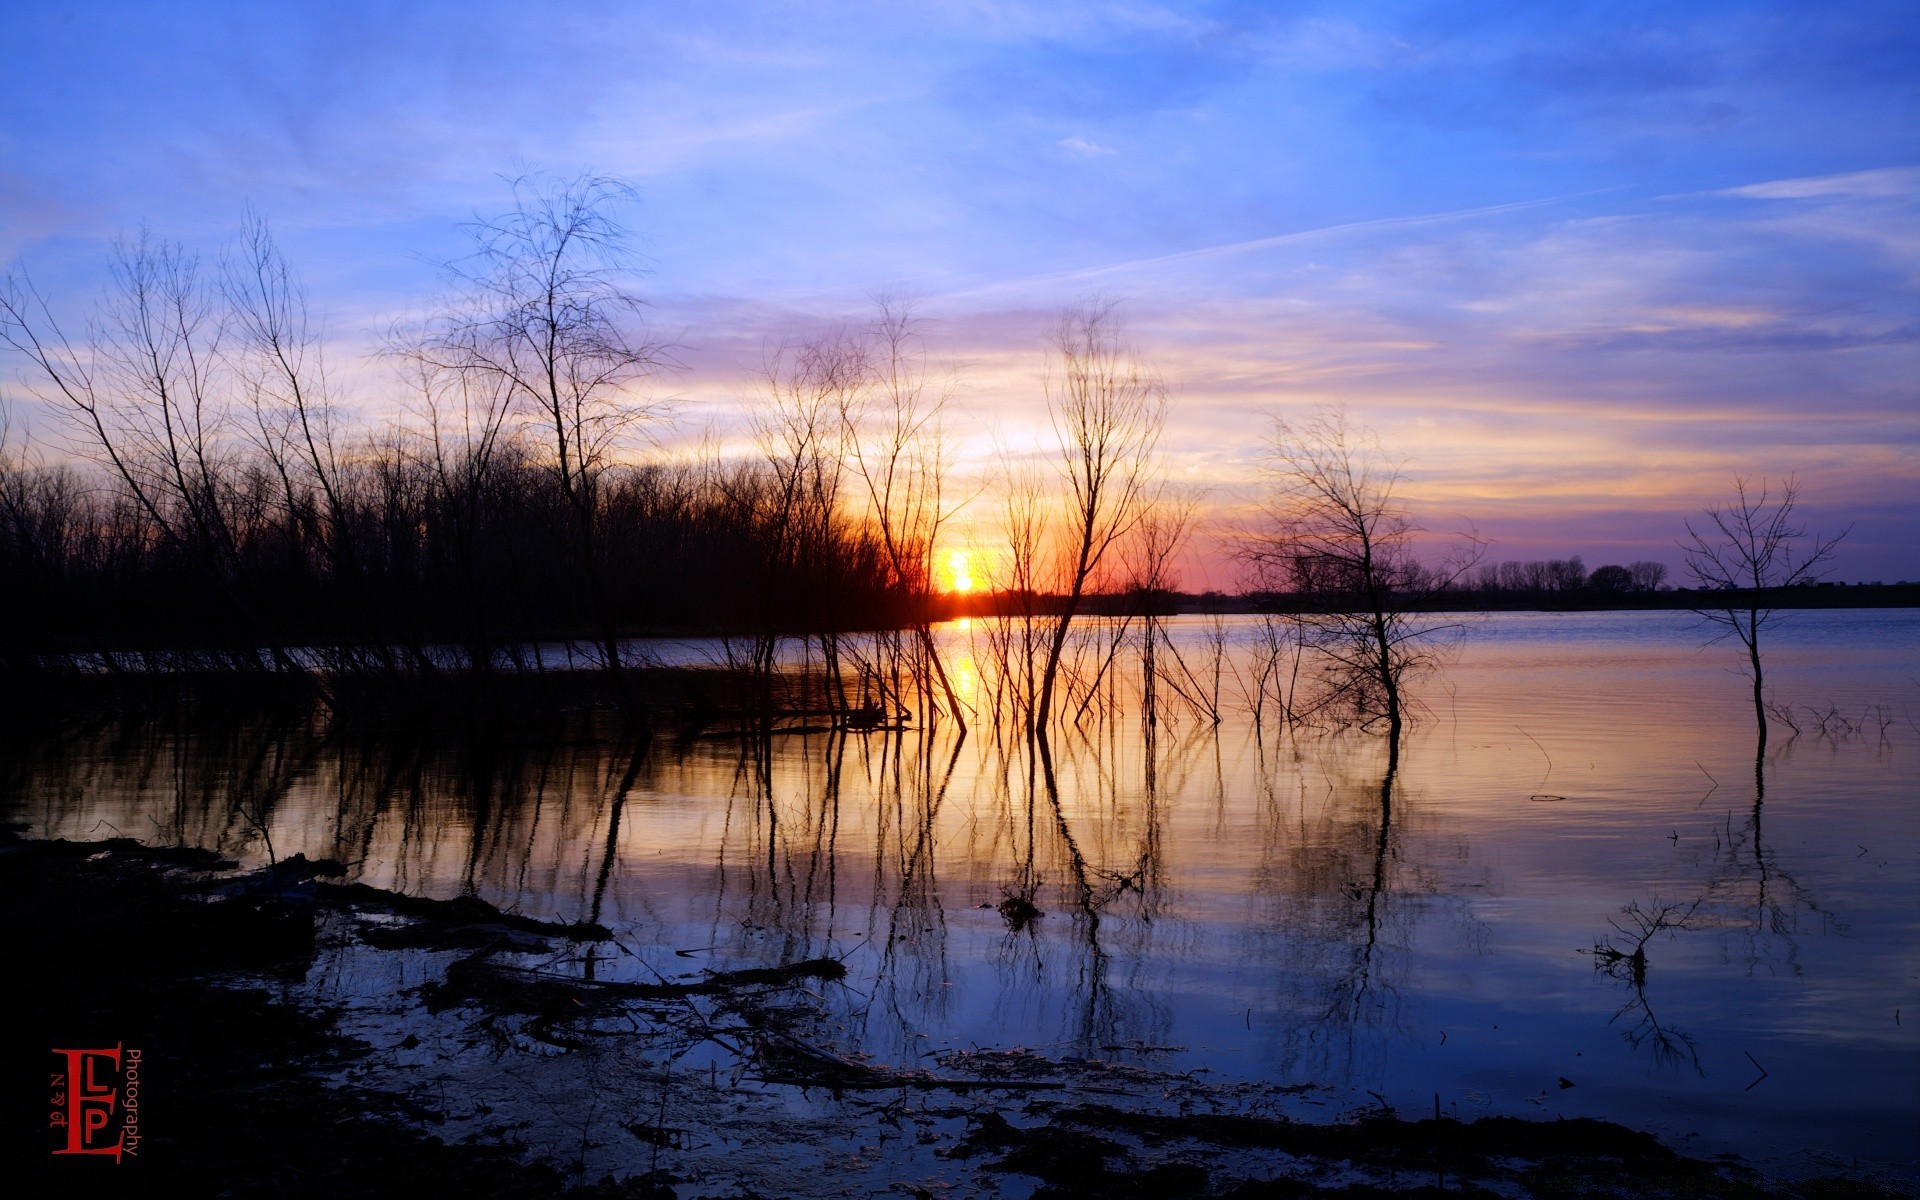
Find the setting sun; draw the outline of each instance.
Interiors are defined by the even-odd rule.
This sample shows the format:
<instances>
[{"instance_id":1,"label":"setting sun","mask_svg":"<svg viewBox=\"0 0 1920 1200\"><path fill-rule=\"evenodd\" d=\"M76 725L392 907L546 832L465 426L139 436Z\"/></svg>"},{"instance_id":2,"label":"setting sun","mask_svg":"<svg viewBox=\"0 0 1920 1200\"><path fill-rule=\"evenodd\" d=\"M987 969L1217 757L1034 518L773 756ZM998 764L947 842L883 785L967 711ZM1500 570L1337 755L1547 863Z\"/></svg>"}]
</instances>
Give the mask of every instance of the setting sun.
<instances>
[{"instance_id":1,"label":"setting sun","mask_svg":"<svg viewBox=\"0 0 1920 1200\"><path fill-rule=\"evenodd\" d=\"M947 567L949 578L948 590L953 593L964 594L973 590L975 583L971 568L969 551L953 550L947 556Z\"/></svg>"}]
</instances>

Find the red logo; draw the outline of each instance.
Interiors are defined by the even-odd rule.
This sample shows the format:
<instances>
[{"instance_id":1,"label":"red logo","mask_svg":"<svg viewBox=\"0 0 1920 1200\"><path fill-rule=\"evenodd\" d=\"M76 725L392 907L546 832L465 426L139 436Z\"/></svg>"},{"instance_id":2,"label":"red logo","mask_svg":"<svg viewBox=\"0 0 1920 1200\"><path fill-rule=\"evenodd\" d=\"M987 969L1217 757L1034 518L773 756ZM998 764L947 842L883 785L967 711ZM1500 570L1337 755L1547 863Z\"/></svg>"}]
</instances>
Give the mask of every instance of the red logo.
<instances>
[{"instance_id":1,"label":"red logo","mask_svg":"<svg viewBox=\"0 0 1920 1200\"><path fill-rule=\"evenodd\" d=\"M142 1051L119 1045L109 1049L53 1049L60 1066L50 1075L51 1111L49 1127L64 1132L64 1141L52 1152L57 1155L110 1155L119 1163L124 1155L137 1157L141 1136L140 1130L139 1079Z\"/></svg>"}]
</instances>

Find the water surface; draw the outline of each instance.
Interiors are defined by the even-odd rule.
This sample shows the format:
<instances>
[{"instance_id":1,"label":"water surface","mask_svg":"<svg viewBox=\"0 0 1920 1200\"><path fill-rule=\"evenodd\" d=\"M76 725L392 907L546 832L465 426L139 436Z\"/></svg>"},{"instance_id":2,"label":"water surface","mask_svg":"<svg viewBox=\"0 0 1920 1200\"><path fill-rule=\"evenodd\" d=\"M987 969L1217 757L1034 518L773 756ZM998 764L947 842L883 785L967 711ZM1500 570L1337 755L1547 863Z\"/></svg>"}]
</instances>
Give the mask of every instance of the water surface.
<instances>
[{"instance_id":1,"label":"water surface","mask_svg":"<svg viewBox=\"0 0 1920 1200\"><path fill-rule=\"evenodd\" d=\"M368 884L435 896L470 894L530 915L608 924L624 952L578 969L637 978L833 955L849 967L847 986L824 993L834 1051L912 1067L942 1048L991 1046L1298 1087L1295 1113L1326 1117L1382 1104L1406 1113L1595 1115L1651 1130L1691 1154L1735 1152L1773 1170L1813 1174L1857 1161L1912 1173L1920 1098L1920 613L1870 610L1792 613L1769 648L1769 684L1800 730L1777 724L1763 754L1735 654L1682 612L1462 616L1450 661L1416 686L1424 710L1396 758L1372 733L1256 727L1243 700L1259 619L1178 618L1168 627L1193 704L1168 697L1151 725L1138 711L1138 648L1122 647L1104 695L1043 753L1012 731L791 735L757 746L716 738L637 742L612 723L582 715L558 738L344 733L305 713L97 723L10 753L6 803L37 835L183 841L262 861L268 852L343 859ZM429 957L394 978L345 953L315 970L313 994L378 1013L377 1000L444 968ZM941 631L964 693L981 706L994 694L984 628L979 623ZM1217 650L1219 725L1206 718ZM1083 656L1099 657L1106 631L1091 626ZM1023 922L1008 898L1028 901L1044 915Z\"/></svg>"}]
</instances>

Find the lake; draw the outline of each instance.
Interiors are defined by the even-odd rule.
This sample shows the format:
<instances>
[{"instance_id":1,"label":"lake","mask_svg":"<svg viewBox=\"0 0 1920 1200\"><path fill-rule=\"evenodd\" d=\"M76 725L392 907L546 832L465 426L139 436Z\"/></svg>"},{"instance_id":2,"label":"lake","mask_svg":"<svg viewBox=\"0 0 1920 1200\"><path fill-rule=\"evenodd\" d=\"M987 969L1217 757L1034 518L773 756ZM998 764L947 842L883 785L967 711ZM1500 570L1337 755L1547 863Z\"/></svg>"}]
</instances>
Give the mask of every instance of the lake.
<instances>
[{"instance_id":1,"label":"lake","mask_svg":"<svg viewBox=\"0 0 1920 1200\"><path fill-rule=\"evenodd\" d=\"M561 735L471 739L417 732L348 733L311 714L202 713L162 722L91 721L7 753L5 812L37 836L183 842L254 861L297 853L343 860L367 884L441 898L469 894L529 916L605 923L618 950L544 968L642 980L832 956L849 977L819 990L816 1035L837 1056L904 1068L989 1051L1134 1069L1134 1080L1188 1080L1316 1120L1383 1106L1405 1114L1597 1116L1649 1131L1696 1157L1732 1151L1770 1172L1809 1176L1856 1164L1914 1177L1920 1059L1920 611L1852 610L1787 613L1768 647L1768 685L1788 716L1757 757L1753 711L1732 647L1704 644L1697 617L1673 612L1460 615L1443 665L1413 686L1422 708L1395 761L1377 734L1254 723L1242 698L1260 619L1176 617L1165 628L1184 688L1151 726L1139 716L1137 651L1116 655L1105 694L1045 748L979 718L970 732L779 735L759 747L717 737L639 741L585 713ZM448 955L374 956L341 938L300 986L307 1000L344 1007L348 1029L383 1047L411 1032L421 1045L364 1069L399 1088L437 1085L456 1127L485 1130L506 1111L529 1146L579 1141L584 1099L632 1086L526 1041L485 1053L406 997L445 970ZM961 696L983 706L994 693L984 620L939 630ZM840 1100L762 1085L760 1101L829 1126ZM754 1087L712 1048L678 1056L675 1068ZM594 1169L626 1169L658 1148L596 1140ZM1218 662L1221 723L1203 715ZM1094 625L1081 652L1097 657L1108 627Z\"/></svg>"}]
</instances>

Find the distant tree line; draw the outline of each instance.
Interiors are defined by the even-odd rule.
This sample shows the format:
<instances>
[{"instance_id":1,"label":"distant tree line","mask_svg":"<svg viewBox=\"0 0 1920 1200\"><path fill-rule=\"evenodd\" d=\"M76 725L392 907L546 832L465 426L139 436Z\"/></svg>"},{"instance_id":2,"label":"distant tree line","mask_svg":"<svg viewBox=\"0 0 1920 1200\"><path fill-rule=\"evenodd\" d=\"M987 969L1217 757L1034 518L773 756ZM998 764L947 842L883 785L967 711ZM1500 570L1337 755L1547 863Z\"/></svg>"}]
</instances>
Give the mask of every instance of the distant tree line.
<instances>
[{"instance_id":1,"label":"distant tree line","mask_svg":"<svg viewBox=\"0 0 1920 1200\"><path fill-rule=\"evenodd\" d=\"M1512 561L1482 564L1473 572L1459 580L1455 586L1488 594L1525 593L1564 593L1586 591L1605 594L1650 593L1663 589L1668 572L1664 564L1648 561L1604 565L1588 572L1580 555L1574 555L1567 559Z\"/></svg>"}]
</instances>

